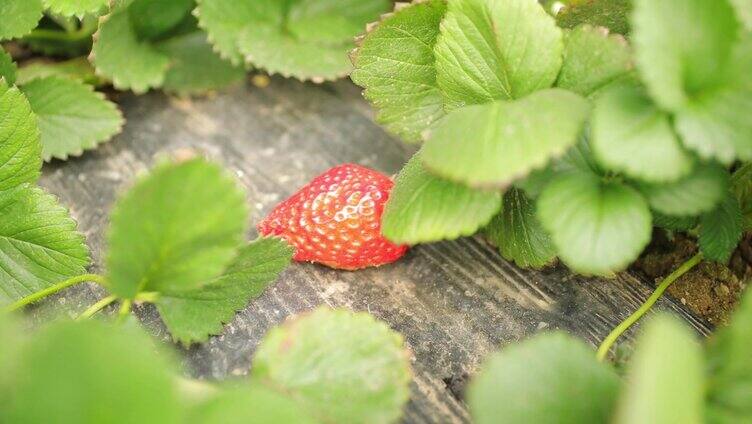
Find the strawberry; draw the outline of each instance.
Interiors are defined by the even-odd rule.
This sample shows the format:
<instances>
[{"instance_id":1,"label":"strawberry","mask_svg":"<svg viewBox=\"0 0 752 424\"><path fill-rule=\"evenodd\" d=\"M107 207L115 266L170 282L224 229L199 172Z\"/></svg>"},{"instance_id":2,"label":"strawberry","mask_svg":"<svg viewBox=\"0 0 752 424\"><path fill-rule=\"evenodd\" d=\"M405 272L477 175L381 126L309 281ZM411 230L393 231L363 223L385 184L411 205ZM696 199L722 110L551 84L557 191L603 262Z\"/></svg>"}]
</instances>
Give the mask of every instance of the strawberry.
<instances>
[{"instance_id":1,"label":"strawberry","mask_svg":"<svg viewBox=\"0 0 752 424\"><path fill-rule=\"evenodd\" d=\"M332 168L318 176L292 196L275 207L267 217L258 224L258 231L265 236L280 236L296 247L295 260L317 262L333 268L352 270L394 262L406 253L407 246L396 245L385 239L381 233L380 219L393 182L390 178L376 171L354 164L345 164Z\"/></svg>"}]
</instances>

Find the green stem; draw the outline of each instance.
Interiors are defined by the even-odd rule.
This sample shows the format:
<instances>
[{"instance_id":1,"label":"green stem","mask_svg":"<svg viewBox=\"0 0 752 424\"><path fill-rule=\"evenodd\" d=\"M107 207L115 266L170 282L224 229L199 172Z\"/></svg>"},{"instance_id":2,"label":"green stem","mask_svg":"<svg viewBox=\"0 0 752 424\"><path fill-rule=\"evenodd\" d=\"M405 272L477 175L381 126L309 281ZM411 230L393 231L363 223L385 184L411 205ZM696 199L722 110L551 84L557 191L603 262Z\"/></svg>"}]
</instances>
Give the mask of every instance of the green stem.
<instances>
[{"instance_id":1,"label":"green stem","mask_svg":"<svg viewBox=\"0 0 752 424\"><path fill-rule=\"evenodd\" d=\"M78 30L68 32L56 30L41 28L34 29L32 32L22 38L26 39L61 41L75 42L83 40L93 35L97 27L96 21L89 21L85 20L82 25Z\"/></svg>"},{"instance_id":2,"label":"green stem","mask_svg":"<svg viewBox=\"0 0 752 424\"><path fill-rule=\"evenodd\" d=\"M117 300L116 296L107 296L91 306L75 319L78 320L88 319L100 311L104 308L112 303Z\"/></svg>"},{"instance_id":3,"label":"green stem","mask_svg":"<svg viewBox=\"0 0 752 424\"><path fill-rule=\"evenodd\" d=\"M10 305L6 310L10 312L15 311L44 298L74 285L86 282L94 282L100 285L106 285L105 277L95 274L86 274L74 277L46 288L30 295Z\"/></svg>"},{"instance_id":4,"label":"green stem","mask_svg":"<svg viewBox=\"0 0 752 424\"><path fill-rule=\"evenodd\" d=\"M599 361L603 361L614 343L625 331L645 315L671 284L702 261L702 253L698 253L692 257L681 265L662 281L651 295L640 308L623 321L615 328L611 332L603 341L599 347L596 356Z\"/></svg>"},{"instance_id":5,"label":"green stem","mask_svg":"<svg viewBox=\"0 0 752 424\"><path fill-rule=\"evenodd\" d=\"M123 322L129 314L131 310L132 304L132 300L128 299L124 300L118 313L118 322Z\"/></svg>"}]
</instances>

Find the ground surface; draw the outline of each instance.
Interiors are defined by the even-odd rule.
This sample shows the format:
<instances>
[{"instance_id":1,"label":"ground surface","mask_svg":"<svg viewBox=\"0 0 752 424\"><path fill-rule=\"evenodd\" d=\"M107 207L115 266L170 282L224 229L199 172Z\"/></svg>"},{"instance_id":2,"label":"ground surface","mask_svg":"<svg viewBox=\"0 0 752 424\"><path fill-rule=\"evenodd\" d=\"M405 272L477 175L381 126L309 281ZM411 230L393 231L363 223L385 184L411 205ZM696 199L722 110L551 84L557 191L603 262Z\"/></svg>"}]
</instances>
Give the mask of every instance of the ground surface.
<instances>
[{"instance_id":1,"label":"ground surface","mask_svg":"<svg viewBox=\"0 0 752 424\"><path fill-rule=\"evenodd\" d=\"M563 329L594 345L650 293L650 282L625 273L611 280L575 277L559 266L542 271L523 271L502 260L491 246L475 238L415 247L398 264L357 272L339 272L309 264L296 264L287 270L276 285L236 317L223 334L208 343L182 350L188 375L212 380L246 375L256 345L267 329L294 313L325 305L371 312L404 335L412 356L415 376L405 422L467 422L468 414L460 396L467 379L491 351L541 330ZM122 135L98 150L64 163L47 165L42 184L71 207L94 252L96 271L100 271L108 213L116 196L160 157L196 150L232 169L247 189L255 223L276 204L317 174L336 164L353 161L391 174L397 171L413 151L384 133L372 120L372 113L355 87L346 82L317 86L275 79L264 89L247 85L210 98L177 101L160 94L120 98L128 122ZM41 304L37 317L59 308L79 312L104 294L94 286L81 286ZM708 333L709 326L686 311L682 303L664 299L659 302L659 309L678 312L701 333ZM152 307L135 309L139 317L159 338L169 339Z\"/></svg>"}]
</instances>

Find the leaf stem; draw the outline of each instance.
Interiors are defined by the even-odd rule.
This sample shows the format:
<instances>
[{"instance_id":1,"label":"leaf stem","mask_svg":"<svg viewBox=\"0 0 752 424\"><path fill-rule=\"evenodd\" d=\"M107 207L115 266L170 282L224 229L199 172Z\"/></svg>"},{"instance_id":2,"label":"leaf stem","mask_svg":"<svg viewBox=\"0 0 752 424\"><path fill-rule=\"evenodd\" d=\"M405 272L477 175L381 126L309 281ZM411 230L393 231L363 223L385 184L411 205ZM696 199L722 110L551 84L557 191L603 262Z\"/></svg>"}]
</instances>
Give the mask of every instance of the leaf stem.
<instances>
[{"instance_id":1,"label":"leaf stem","mask_svg":"<svg viewBox=\"0 0 752 424\"><path fill-rule=\"evenodd\" d=\"M123 322L129 314L131 310L132 304L132 300L130 299L125 299L122 304L120 309L118 313L118 322Z\"/></svg>"},{"instance_id":2,"label":"leaf stem","mask_svg":"<svg viewBox=\"0 0 752 424\"><path fill-rule=\"evenodd\" d=\"M92 35L97 29L97 21L84 20L84 21L79 29L72 31L62 31L51 29L39 28L35 29L30 33L23 37L25 39L46 40L61 41L75 42L83 40Z\"/></svg>"},{"instance_id":3,"label":"leaf stem","mask_svg":"<svg viewBox=\"0 0 752 424\"><path fill-rule=\"evenodd\" d=\"M645 315L661 296L670 285L701 262L703 258L702 253L698 253L682 264L668 276L662 280L650 297L642 304L640 308L624 320L615 328L611 332L603 341L598 348L596 356L599 361L603 361L614 343L625 331Z\"/></svg>"},{"instance_id":4,"label":"leaf stem","mask_svg":"<svg viewBox=\"0 0 752 424\"><path fill-rule=\"evenodd\" d=\"M81 320L90 318L104 308L112 303L117 300L117 297L112 295L104 298L92 305L76 318L76 320Z\"/></svg>"},{"instance_id":5,"label":"leaf stem","mask_svg":"<svg viewBox=\"0 0 752 424\"><path fill-rule=\"evenodd\" d=\"M10 305L7 309L8 312L15 311L44 298L74 285L86 282L94 282L105 287L106 283L106 279L103 276L95 274L85 274L83 275L77 276L61 282L32 294Z\"/></svg>"}]
</instances>

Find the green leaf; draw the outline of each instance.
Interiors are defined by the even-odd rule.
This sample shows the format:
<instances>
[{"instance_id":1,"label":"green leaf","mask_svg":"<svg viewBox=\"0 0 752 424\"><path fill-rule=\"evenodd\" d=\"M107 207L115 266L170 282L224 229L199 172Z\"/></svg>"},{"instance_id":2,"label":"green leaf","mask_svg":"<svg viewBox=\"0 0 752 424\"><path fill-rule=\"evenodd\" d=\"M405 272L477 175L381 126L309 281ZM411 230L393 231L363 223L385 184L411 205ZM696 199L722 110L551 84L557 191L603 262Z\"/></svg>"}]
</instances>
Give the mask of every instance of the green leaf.
<instances>
[{"instance_id":1,"label":"green leaf","mask_svg":"<svg viewBox=\"0 0 752 424\"><path fill-rule=\"evenodd\" d=\"M675 216L665 215L654 211L653 216L653 222L654 226L674 231L688 231L698 226L699 220L697 216Z\"/></svg>"},{"instance_id":2,"label":"green leaf","mask_svg":"<svg viewBox=\"0 0 752 424\"><path fill-rule=\"evenodd\" d=\"M731 5L735 7L738 18L743 25L746 31L752 31L752 1L748 0L730 0Z\"/></svg>"},{"instance_id":3,"label":"green leaf","mask_svg":"<svg viewBox=\"0 0 752 424\"><path fill-rule=\"evenodd\" d=\"M377 121L409 143L422 141L422 133L444 115L443 98L436 81L435 57L433 50L439 31L439 24L447 8L443 0L431 0L411 4L386 17L366 35L352 57L355 68L351 76L353 81L364 88L364 95L378 110Z\"/></svg>"},{"instance_id":4,"label":"green leaf","mask_svg":"<svg viewBox=\"0 0 752 424\"><path fill-rule=\"evenodd\" d=\"M592 132L591 147L596 158L604 167L616 172L621 172L629 177L650 182L672 182L688 175L694 166L694 160L682 147L672 128L669 116L657 108L640 88L630 85L621 84L610 88L597 98L592 119Z\"/></svg>"},{"instance_id":5,"label":"green leaf","mask_svg":"<svg viewBox=\"0 0 752 424\"><path fill-rule=\"evenodd\" d=\"M441 32L435 48L437 75L437 82L450 106L455 107L501 100L517 99L552 85L561 67L563 46L562 33L553 20L535 0L456 0L449 2L448 9L441 26Z\"/></svg>"},{"instance_id":6,"label":"green leaf","mask_svg":"<svg viewBox=\"0 0 752 424\"><path fill-rule=\"evenodd\" d=\"M261 295L266 288L273 283L289 263L294 250L281 239L268 238L257 240L240 249L237 256L229 265L222 275L214 279L201 288L171 292L167 290L161 294L156 303L159 312L164 322L174 339L186 345L196 342L206 341L210 335L215 335L221 332L224 324L232 320L236 312L246 307L249 301Z\"/></svg>"},{"instance_id":7,"label":"green leaf","mask_svg":"<svg viewBox=\"0 0 752 424\"><path fill-rule=\"evenodd\" d=\"M11 56L4 49L0 48L0 77L4 78L6 84L10 86L14 85L16 80L17 67Z\"/></svg>"},{"instance_id":8,"label":"green leaf","mask_svg":"<svg viewBox=\"0 0 752 424\"><path fill-rule=\"evenodd\" d=\"M24 352L18 367L22 372L15 383L11 400L0 412L0 421L19 423L57 423L61 424L100 423L124 424L145 421L168 424L181 422L181 404L175 385L175 373L168 372L174 368L162 357L156 354L149 337L134 330L106 325L96 321L59 323L40 332Z\"/></svg>"},{"instance_id":9,"label":"green leaf","mask_svg":"<svg viewBox=\"0 0 752 424\"><path fill-rule=\"evenodd\" d=\"M630 29L629 26L629 16L632 8L631 6L632 0L568 0L563 2L565 6L556 16L557 21L560 26L564 28L573 28L583 24L589 24L595 26L601 26L607 28L611 31L620 34L628 34Z\"/></svg>"},{"instance_id":10,"label":"green leaf","mask_svg":"<svg viewBox=\"0 0 752 424\"><path fill-rule=\"evenodd\" d=\"M504 187L525 176L531 171L543 167L553 159L565 153L567 149L574 145L590 110L588 102L577 95L561 89L550 89L537 92L520 100L510 101L498 101L486 104L469 106L453 111L435 125L423 150L423 158L427 168L446 178L473 186L488 186Z\"/></svg>"},{"instance_id":11,"label":"green leaf","mask_svg":"<svg viewBox=\"0 0 752 424\"><path fill-rule=\"evenodd\" d=\"M501 193L494 191L481 191L439 178L427 172L422 165L420 153L414 155L397 176L382 217L382 234L391 241L400 244L413 244L450 239L471 235L491 220L501 207Z\"/></svg>"},{"instance_id":12,"label":"green leaf","mask_svg":"<svg viewBox=\"0 0 752 424\"><path fill-rule=\"evenodd\" d=\"M752 163L745 163L734 172L731 177L731 189L739 203L742 214L744 231L748 231L752 230Z\"/></svg>"},{"instance_id":13,"label":"green leaf","mask_svg":"<svg viewBox=\"0 0 752 424\"><path fill-rule=\"evenodd\" d=\"M493 219L485 231L487 236L494 245L498 246L501 255L506 259L514 262L521 267L539 268L549 264L555 260L556 252L550 237L543 228L536 215L534 202L529 199L521 189L513 188L504 194L504 200L502 212Z\"/></svg>"},{"instance_id":14,"label":"green leaf","mask_svg":"<svg viewBox=\"0 0 752 424\"><path fill-rule=\"evenodd\" d=\"M632 20L633 30L632 39L635 46L637 67L653 99L662 107L675 112L685 106L690 99L717 86L722 78L724 69L729 62L733 45L736 40L738 25L733 10L726 0L635 0L635 9Z\"/></svg>"},{"instance_id":15,"label":"green leaf","mask_svg":"<svg viewBox=\"0 0 752 424\"><path fill-rule=\"evenodd\" d=\"M159 50L169 56L171 65L165 76L163 87L166 91L175 92L182 95L199 93L222 88L242 80L246 76L245 69L239 66L235 66L219 57L212 49L203 32L196 31L185 35L173 37L158 45Z\"/></svg>"},{"instance_id":16,"label":"green leaf","mask_svg":"<svg viewBox=\"0 0 752 424\"><path fill-rule=\"evenodd\" d=\"M625 76L632 69L632 55L626 40L620 35L609 35L606 29L584 25L565 33L565 43L562 67L556 83L558 87L570 90L584 96L590 96L605 86Z\"/></svg>"},{"instance_id":17,"label":"green leaf","mask_svg":"<svg viewBox=\"0 0 752 424\"><path fill-rule=\"evenodd\" d=\"M703 394L704 390L703 361L701 349L690 330L674 318L662 315L646 324L643 334L639 338L629 368L628 384L618 406L615 422L619 424L666 423L701 423L703 418Z\"/></svg>"},{"instance_id":18,"label":"green leaf","mask_svg":"<svg viewBox=\"0 0 752 424\"><path fill-rule=\"evenodd\" d=\"M386 0L293 0L285 2L274 0L264 0L251 3L237 0L200 0L198 9L199 25L208 32L209 39L222 54L237 63L242 59L256 67L261 68L269 72L317 82L334 79L347 75L351 68L347 55L353 46L353 38L361 32L367 23L377 20L380 14L388 10L390 3Z\"/></svg>"},{"instance_id":19,"label":"green leaf","mask_svg":"<svg viewBox=\"0 0 752 424\"><path fill-rule=\"evenodd\" d=\"M614 181L605 181L594 175L578 172L561 175L546 187L538 199L538 216L543 226L550 234L560 258L572 269L582 274L609 275L624 268L637 258L650 240L652 231L650 209L642 196L630 187Z\"/></svg>"},{"instance_id":20,"label":"green leaf","mask_svg":"<svg viewBox=\"0 0 752 424\"><path fill-rule=\"evenodd\" d=\"M186 292L200 287L221 274L236 254L246 229L248 212L243 193L235 181L218 166L198 158L178 164L162 164L152 171L151 175L141 180L119 200L112 214L109 236L109 254L107 260L112 293L123 298L132 299L141 291Z\"/></svg>"},{"instance_id":21,"label":"green leaf","mask_svg":"<svg viewBox=\"0 0 752 424\"><path fill-rule=\"evenodd\" d=\"M716 208L712 211L705 214L701 217L700 224L699 242L700 250L706 259L723 263L727 262L741 239L743 230L742 213L738 202L732 194L728 193Z\"/></svg>"},{"instance_id":22,"label":"green leaf","mask_svg":"<svg viewBox=\"0 0 752 424\"><path fill-rule=\"evenodd\" d=\"M304 410L297 405L293 399L277 393L260 385L252 385L248 387L244 385L237 387L223 390L211 399L193 408L187 422L198 424L267 423L271 424L276 423L313 424L317 422Z\"/></svg>"},{"instance_id":23,"label":"green leaf","mask_svg":"<svg viewBox=\"0 0 752 424\"><path fill-rule=\"evenodd\" d=\"M661 184L638 184L638 188L646 197L651 207L657 211L668 215L683 216L691 216L711 211L721 200L727 191L729 179L728 174L723 168L714 164L698 164L690 175L676 182Z\"/></svg>"},{"instance_id":24,"label":"green leaf","mask_svg":"<svg viewBox=\"0 0 752 424\"><path fill-rule=\"evenodd\" d=\"M25 85L35 79L49 77L53 76L72 79L96 86L104 85L104 81L95 75L94 69L90 62L85 58L80 57L65 61L57 62L49 62L44 60L34 61L27 61L18 71L18 76L17 85Z\"/></svg>"},{"instance_id":25,"label":"green leaf","mask_svg":"<svg viewBox=\"0 0 752 424\"><path fill-rule=\"evenodd\" d=\"M100 23L92 50L92 59L98 75L102 76L111 80L115 88L122 90L130 89L137 93L142 93L153 87L158 87L163 84L166 72L169 66L169 57L147 42L142 41L138 38L129 16L128 9L121 7L116 9Z\"/></svg>"},{"instance_id":26,"label":"green leaf","mask_svg":"<svg viewBox=\"0 0 752 424\"><path fill-rule=\"evenodd\" d=\"M83 236L76 231L76 224L66 209L60 205L55 198L38 188L25 185L12 190L0 192L0 305L11 303L61 281L84 273L90 262L88 249Z\"/></svg>"},{"instance_id":27,"label":"green leaf","mask_svg":"<svg viewBox=\"0 0 752 424\"><path fill-rule=\"evenodd\" d=\"M18 38L27 34L35 28L43 15L43 7L42 0L0 0L0 40L5 40L14 38Z\"/></svg>"},{"instance_id":28,"label":"green leaf","mask_svg":"<svg viewBox=\"0 0 752 424\"><path fill-rule=\"evenodd\" d=\"M42 156L45 161L55 158L64 160L71 156L79 156L86 150L96 148L98 144L106 141L121 131L124 121L121 113L115 104L107 100L103 94L94 91L92 86L70 79L58 77L46 77L31 81L22 87L22 92L26 95L32 110L38 118L43 148Z\"/></svg>"},{"instance_id":29,"label":"green leaf","mask_svg":"<svg viewBox=\"0 0 752 424\"><path fill-rule=\"evenodd\" d=\"M707 419L711 423L740 423L752 416L752 397L748 396L752 388L752 362L748 359L752 357L752 305L752 290L746 290L728 326L719 329L708 346L707 352L708 364L708 390L706 396L708 413L716 419Z\"/></svg>"},{"instance_id":30,"label":"green leaf","mask_svg":"<svg viewBox=\"0 0 752 424\"><path fill-rule=\"evenodd\" d=\"M409 360L403 346L402 337L368 314L321 308L269 331L256 352L251 372L253 378L293 398L322 421L341 423L373 423L396 422L402 414L402 409L408 399L410 377Z\"/></svg>"},{"instance_id":31,"label":"green leaf","mask_svg":"<svg viewBox=\"0 0 752 424\"><path fill-rule=\"evenodd\" d=\"M0 123L0 192L11 189L25 183L33 183L38 179L42 165L40 135L37 120L33 113L25 96L15 87L9 88L4 81L0 81Z\"/></svg>"},{"instance_id":32,"label":"green leaf","mask_svg":"<svg viewBox=\"0 0 752 424\"><path fill-rule=\"evenodd\" d=\"M194 0L132 0L128 6L128 11L131 23L135 32L141 40L154 40L164 35L175 27L188 17L195 4Z\"/></svg>"},{"instance_id":33,"label":"green leaf","mask_svg":"<svg viewBox=\"0 0 752 424\"><path fill-rule=\"evenodd\" d=\"M55 14L65 16L74 16L82 17L88 14L96 14L106 8L109 4L109 0L43 0L45 7Z\"/></svg>"},{"instance_id":34,"label":"green leaf","mask_svg":"<svg viewBox=\"0 0 752 424\"><path fill-rule=\"evenodd\" d=\"M468 400L471 412L477 424L529 423L590 423L607 422L617 399L620 382L618 376L608 365L597 362L592 350L581 342L563 333L557 332L539 335L521 343L511 345L491 357L468 389Z\"/></svg>"}]
</instances>

